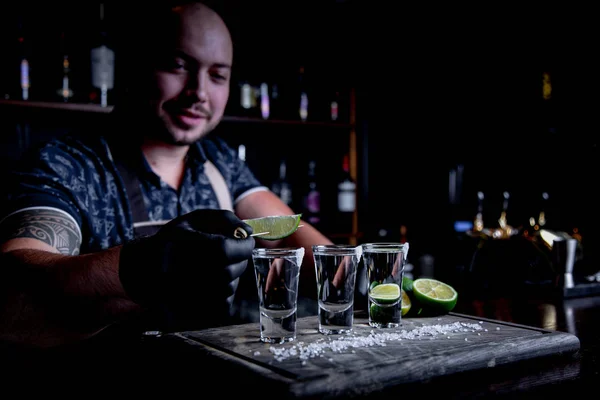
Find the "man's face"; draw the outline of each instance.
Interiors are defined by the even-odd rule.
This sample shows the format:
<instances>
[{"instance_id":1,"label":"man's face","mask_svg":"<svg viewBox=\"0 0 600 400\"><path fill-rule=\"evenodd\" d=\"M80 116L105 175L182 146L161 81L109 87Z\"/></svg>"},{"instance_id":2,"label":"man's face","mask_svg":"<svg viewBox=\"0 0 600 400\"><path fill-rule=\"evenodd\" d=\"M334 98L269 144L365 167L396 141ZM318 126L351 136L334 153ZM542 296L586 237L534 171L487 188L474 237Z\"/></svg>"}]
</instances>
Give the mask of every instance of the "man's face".
<instances>
[{"instance_id":1,"label":"man's face","mask_svg":"<svg viewBox=\"0 0 600 400\"><path fill-rule=\"evenodd\" d=\"M172 144L188 145L198 140L216 127L222 117L228 100L233 50L230 36L225 25L215 16L193 9L183 10L179 16L178 32L173 36L173 40L165 40L164 52L160 51L153 74L153 87L149 87L150 109L158 118L165 129L161 129L160 139Z\"/></svg>"}]
</instances>

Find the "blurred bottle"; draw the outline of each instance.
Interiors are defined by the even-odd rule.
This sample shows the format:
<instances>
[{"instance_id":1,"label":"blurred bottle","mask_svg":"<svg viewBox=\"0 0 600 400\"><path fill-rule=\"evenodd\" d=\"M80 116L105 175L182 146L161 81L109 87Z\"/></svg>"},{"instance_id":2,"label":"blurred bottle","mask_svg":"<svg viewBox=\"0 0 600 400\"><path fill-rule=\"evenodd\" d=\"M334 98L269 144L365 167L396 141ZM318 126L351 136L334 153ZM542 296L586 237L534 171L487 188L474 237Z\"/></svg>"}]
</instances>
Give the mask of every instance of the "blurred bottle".
<instances>
[{"instance_id":1,"label":"blurred bottle","mask_svg":"<svg viewBox=\"0 0 600 400\"><path fill-rule=\"evenodd\" d=\"M477 207L477 211L473 226L473 230L476 232L482 232L484 228L483 213L483 209L484 193L480 191L477 194L478 200Z\"/></svg>"},{"instance_id":2,"label":"blurred bottle","mask_svg":"<svg viewBox=\"0 0 600 400\"><path fill-rule=\"evenodd\" d=\"M104 3L100 3L99 7L99 21L97 35L96 39L91 50L91 72L92 86L99 91L100 98L99 102L102 107L108 106L108 92L113 89L114 85L115 54L110 39L105 19L105 7ZM97 92L93 92L90 99L95 100L98 94Z\"/></svg>"},{"instance_id":3,"label":"blurred bottle","mask_svg":"<svg viewBox=\"0 0 600 400\"><path fill-rule=\"evenodd\" d=\"M60 37L60 45L62 56L62 83L58 89L57 94L60 100L64 102L68 102L73 96L72 83L70 73L71 75L71 71L69 55L69 50L66 33L63 30Z\"/></svg>"},{"instance_id":4,"label":"blurred bottle","mask_svg":"<svg viewBox=\"0 0 600 400\"><path fill-rule=\"evenodd\" d=\"M305 71L304 66L301 66L299 70L299 117L301 121L306 121L308 118L308 110L309 104L308 91L306 82Z\"/></svg>"},{"instance_id":5,"label":"blurred bottle","mask_svg":"<svg viewBox=\"0 0 600 400\"><path fill-rule=\"evenodd\" d=\"M271 84L270 92L269 105L270 112L269 113L270 118L275 119L281 119L283 115L282 104L280 93L280 86L276 81Z\"/></svg>"},{"instance_id":6,"label":"blurred bottle","mask_svg":"<svg viewBox=\"0 0 600 400\"><path fill-rule=\"evenodd\" d=\"M270 98L269 87L267 83L263 82L260 86L260 105L261 115L263 119L269 119L270 115Z\"/></svg>"},{"instance_id":7,"label":"blurred bottle","mask_svg":"<svg viewBox=\"0 0 600 400\"><path fill-rule=\"evenodd\" d=\"M310 159L308 166L308 184L304 198L303 205L304 209L303 218L313 225L318 226L321 221L321 195L316 178L316 161Z\"/></svg>"},{"instance_id":8,"label":"blurred bottle","mask_svg":"<svg viewBox=\"0 0 600 400\"><path fill-rule=\"evenodd\" d=\"M248 117L252 117L257 116L257 105L255 89L249 80L241 80L239 83L240 90L239 109L239 115Z\"/></svg>"},{"instance_id":9,"label":"blurred bottle","mask_svg":"<svg viewBox=\"0 0 600 400\"><path fill-rule=\"evenodd\" d=\"M252 96L253 96L251 84L247 80L243 80L239 82L240 92L240 108L242 111L242 115L250 114L250 111L252 107Z\"/></svg>"},{"instance_id":10,"label":"blurred bottle","mask_svg":"<svg viewBox=\"0 0 600 400\"><path fill-rule=\"evenodd\" d=\"M347 154L343 157L342 170L342 174L338 186L338 211L342 213L353 213L356 209L356 183L352 177L350 171L349 155Z\"/></svg>"},{"instance_id":11,"label":"blurred bottle","mask_svg":"<svg viewBox=\"0 0 600 400\"><path fill-rule=\"evenodd\" d=\"M288 180L287 171L287 166L286 161L282 159L280 163L278 179L274 182L272 186L272 190L283 202L289 206L293 205L292 204L292 188L291 184Z\"/></svg>"},{"instance_id":12,"label":"blurred bottle","mask_svg":"<svg viewBox=\"0 0 600 400\"><path fill-rule=\"evenodd\" d=\"M17 23L18 27L17 33L18 37L19 70L20 82L20 98L23 100L29 100L30 96L30 88L31 84L30 79L30 60L31 56L30 51L30 44L24 26L23 17L19 16Z\"/></svg>"},{"instance_id":13,"label":"blurred bottle","mask_svg":"<svg viewBox=\"0 0 600 400\"><path fill-rule=\"evenodd\" d=\"M547 192L543 192L541 198L540 210L537 224L540 230L546 226L546 214L548 207L549 195Z\"/></svg>"},{"instance_id":14,"label":"blurred bottle","mask_svg":"<svg viewBox=\"0 0 600 400\"><path fill-rule=\"evenodd\" d=\"M337 204L338 218L336 222L336 230L340 230L343 233L352 233L354 213L356 209L356 183L352 177L350 171L349 155L347 153L343 158L341 174L337 187Z\"/></svg>"},{"instance_id":15,"label":"blurred bottle","mask_svg":"<svg viewBox=\"0 0 600 400\"><path fill-rule=\"evenodd\" d=\"M545 228L547 223L547 215L549 196L548 192L543 192L541 196L541 200L538 204L536 211L537 215L531 215L529 218L528 225L523 231L523 236L528 237L534 237L538 235L540 230Z\"/></svg>"},{"instance_id":16,"label":"blurred bottle","mask_svg":"<svg viewBox=\"0 0 600 400\"><path fill-rule=\"evenodd\" d=\"M509 203L510 195L509 191L504 191L503 194L503 199L504 197L502 209L498 222L499 228L494 231L493 236L494 238L503 239L508 238L514 234L514 228L508 224L508 220L507 215Z\"/></svg>"},{"instance_id":17,"label":"blurred bottle","mask_svg":"<svg viewBox=\"0 0 600 400\"><path fill-rule=\"evenodd\" d=\"M555 103L553 89L553 75L550 68L546 68L542 73L542 90L541 113L542 125L545 133L554 134L558 132L557 122L559 111L558 113L558 108Z\"/></svg>"},{"instance_id":18,"label":"blurred bottle","mask_svg":"<svg viewBox=\"0 0 600 400\"><path fill-rule=\"evenodd\" d=\"M340 103L339 99L340 99L339 91L335 91L335 92L330 103L330 119L333 123L334 122L338 121L339 117L339 111Z\"/></svg>"}]
</instances>

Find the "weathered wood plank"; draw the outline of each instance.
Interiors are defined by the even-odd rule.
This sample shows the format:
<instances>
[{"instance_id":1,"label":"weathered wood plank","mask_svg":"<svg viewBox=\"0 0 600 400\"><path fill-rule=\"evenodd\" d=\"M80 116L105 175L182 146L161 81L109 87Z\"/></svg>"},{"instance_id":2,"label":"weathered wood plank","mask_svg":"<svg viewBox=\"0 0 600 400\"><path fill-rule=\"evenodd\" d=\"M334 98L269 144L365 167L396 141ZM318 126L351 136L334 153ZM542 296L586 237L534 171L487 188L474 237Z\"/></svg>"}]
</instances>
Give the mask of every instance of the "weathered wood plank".
<instances>
[{"instance_id":1,"label":"weathered wood plank","mask_svg":"<svg viewBox=\"0 0 600 400\"><path fill-rule=\"evenodd\" d=\"M298 336L295 342L278 345L263 344L259 339L259 327L256 323L174 334L190 347L219 360L219 364L225 368L231 367L246 375L246 379L273 383L287 391L287 397L293 398L359 396L397 386L468 371L487 369L516 362L555 355L571 355L579 350L579 340L575 335L532 327L450 313L440 317L404 319L401 328L392 330L375 330L368 325L366 319L355 318L354 334L325 336L318 332L316 316L298 319ZM285 357L276 357L272 350L282 351ZM312 349L311 356L302 356L305 349Z\"/></svg>"}]
</instances>

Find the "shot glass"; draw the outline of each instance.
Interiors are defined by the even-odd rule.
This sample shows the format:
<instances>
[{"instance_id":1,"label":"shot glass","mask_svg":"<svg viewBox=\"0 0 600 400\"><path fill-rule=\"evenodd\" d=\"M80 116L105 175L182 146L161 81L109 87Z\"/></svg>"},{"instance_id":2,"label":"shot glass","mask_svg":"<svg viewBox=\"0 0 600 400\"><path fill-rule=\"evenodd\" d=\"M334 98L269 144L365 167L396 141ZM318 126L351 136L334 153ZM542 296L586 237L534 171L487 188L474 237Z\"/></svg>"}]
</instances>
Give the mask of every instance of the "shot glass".
<instances>
[{"instance_id":1,"label":"shot glass","mask_svg":"<svg viewBox=\"0 0 600 400\"><path fill-rule=\"evenodd\" d=\"M351 332L354 319L354 295L357 271L362 253L362 247L346 245L312 245L315 266L318 301L318 331L324 334L338 334Z\"/></svg>"},{"instance_id":2,"label":"shot glass","mask_svg":"<svg viewBox=\"0 0 600 400\"><path fill-rule=\"evenodd\" d=\"M305 251L303 247L297 248L255 248L252 255L257 286L259 305L260 341L267 343L282 343L292 341L296 338L296 331L298 288L300 269Z\"/></svg>"},{"instance_id":3,"label":"shot glass","mask_svg":"<svg viewBox=\"0 0 600 400\"><path fill-rule=\"evenodd\" d=\"M368 307L369 325L376 328L395 328L401 325L401 292L404 266L408 252L409 243L368 243L362 245L364 263L366 270L368 282Z\"/></svg>"}]
</instances>

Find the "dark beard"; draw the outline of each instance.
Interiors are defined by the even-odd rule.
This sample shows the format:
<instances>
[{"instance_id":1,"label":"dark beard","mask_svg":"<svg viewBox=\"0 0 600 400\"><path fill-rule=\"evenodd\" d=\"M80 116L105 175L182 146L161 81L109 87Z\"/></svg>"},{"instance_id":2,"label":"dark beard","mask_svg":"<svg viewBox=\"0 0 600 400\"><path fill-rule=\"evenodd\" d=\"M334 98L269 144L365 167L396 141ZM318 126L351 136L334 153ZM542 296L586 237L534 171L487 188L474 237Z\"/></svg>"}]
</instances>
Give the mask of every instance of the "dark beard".
<instances>
[{"instance_id":1,"label":"dark beard","mask_svg":"<svg viewBox=\"0 0 600 400\"><path fill-rule=\"evenodd\" d=\"M147 138L159 141L170 145L181 146L190 146L198 140L184 141L178 141L165 125L165 121L158 116L149 113L140 119L144 121L135 131L139 136L140 139Z\"/></svg>"}]
</instances>

